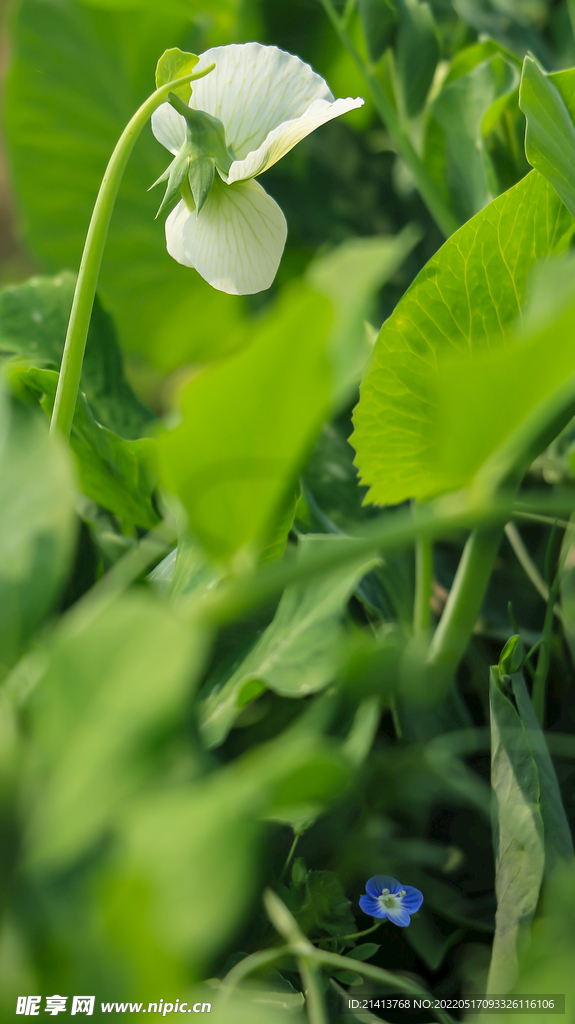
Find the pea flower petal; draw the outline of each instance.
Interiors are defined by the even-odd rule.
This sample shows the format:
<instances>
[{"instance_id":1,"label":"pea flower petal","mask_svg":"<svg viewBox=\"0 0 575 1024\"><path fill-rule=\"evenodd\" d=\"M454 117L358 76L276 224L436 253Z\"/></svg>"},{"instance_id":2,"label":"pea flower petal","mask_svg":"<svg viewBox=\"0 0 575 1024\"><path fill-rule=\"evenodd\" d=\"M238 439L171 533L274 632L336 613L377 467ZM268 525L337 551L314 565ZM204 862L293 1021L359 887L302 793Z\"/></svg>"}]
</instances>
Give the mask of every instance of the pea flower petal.
<instances>
[{"instance_id":1,"label":"pea flower petal","mask_svg":"<svg viewBox=\"0 0 575 1024\"><path fill-rule=\"evenodd\" d=\"M277 205L253 179L274 164L302 139L324 123L364 103L361 98L335 100L325 81L300 59L277 48L253 43L210 48L201 56L197 70L210 63L217 65L210 74L194 83L189 106L215 116L223 125L226 145L232 161L227 174L219 166L208 196L199 215L183 190L184 199L169 216L166 225L167 251L182 264L193 267L214 287L233 294L249 294L269 288L277 271L287 236L286 220ZM186 120L167 102L160 106L152 117L152 129L157 139L175 156L185 144L187 136Z\"/></svg>"},{"instance_id":2,"label":"pea flower petal","mask_svg":"<svg viewBox=\"0 0 575 1024\"><path fill-rule=\"evenodd\" d=\"M287 225L281 209L256 181L250 180L227 187L216 178L200 214L189 211L183 201L179 203L166 222L167 251L179 262L196 269L211 286L230 294L252 294L272 285L283 250L287 234Z\"/></svg>"},{"instance_id":3,"label":"pea flower petal","mask_svg":"<svg viewBox=\"0 0 575 1024\"><path fill-rule=\"evenodd\" d=\"M413 886L404 886L391 876L378 875L369 879L366 885L367 895L360 897L359 904L364 913L376 918L387 919L398 926L405 927L410 924L410 915L415 913L421 906L423 902L423 894Z\"/></svg>"}]
</instances>

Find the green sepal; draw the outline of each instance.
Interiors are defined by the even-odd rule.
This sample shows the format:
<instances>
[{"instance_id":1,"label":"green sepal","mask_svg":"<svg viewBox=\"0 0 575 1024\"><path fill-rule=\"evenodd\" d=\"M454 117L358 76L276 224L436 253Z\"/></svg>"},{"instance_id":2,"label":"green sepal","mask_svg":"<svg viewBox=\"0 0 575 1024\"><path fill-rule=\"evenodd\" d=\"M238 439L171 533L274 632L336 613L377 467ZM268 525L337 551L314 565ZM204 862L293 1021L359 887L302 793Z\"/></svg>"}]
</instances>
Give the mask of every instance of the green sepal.
<instances>
[{"instance_id":1,"label":"green sepal","mask_svg":"<svg viewBox=\"0 0 575 1024\"><path fill-rule=\"evenodd\" d=\"M224 126L220 120L204 111L194 109L183 103L175 93L169 93L168 100L177 112L186 120L189 150L192 159L213 157L217 166L223 173L227 174L234 159L226 144Z\"/></svg>"},{"instance_id":2,"label":"green sepal","mask_svg":"<svg viewBox=\"0 0 575 1024\"><path fill-rule=\"evenodd\" d=\"M190 156L185 143L184 145L167 169L154 183L148 191L164 181L168 182L165 194L156 215L156 219L160 214L178 195L187 175L190 162Z\"/></svg>"},{"instance_id":3,"label":"green sepal","mask_svg":"<svg viewBox=\"0 0 575 1024\"><path fill-rule=\"evenodd\" d=\"M211 189L214 179L216 163L214 157L198 158L189 164L188 179L196 208L197 215L199 215Z\"/></svg>"},{"instance_id":4,"label":"green sepal","mask_svg":"<svg viewBox=\"0 0 575 1024\"><path fill-rule=\"evenodd\" d=\"M157 88L192 72L199 60L197 55L181 51L179 48L173 48L165 51L159 60L156 68L155 79ZM184 84L173 91L180 99L187 103L191 95L191 84Z\"/></svg>"}]
</instances>

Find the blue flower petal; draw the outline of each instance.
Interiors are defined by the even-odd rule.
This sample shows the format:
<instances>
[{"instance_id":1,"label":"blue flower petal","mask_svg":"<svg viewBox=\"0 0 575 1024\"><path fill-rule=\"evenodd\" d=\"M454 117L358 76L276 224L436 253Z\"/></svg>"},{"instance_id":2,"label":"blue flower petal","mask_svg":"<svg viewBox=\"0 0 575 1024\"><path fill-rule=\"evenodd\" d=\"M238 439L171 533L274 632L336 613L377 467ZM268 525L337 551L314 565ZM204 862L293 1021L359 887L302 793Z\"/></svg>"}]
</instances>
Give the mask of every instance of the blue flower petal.
<instances>
[{"instance_id":1,"label":"blue flower petal","mask_svg":"<svg viewBox=\"0 0 575 1024\"><path fill-rule=\"evenodd\" d=\"M362 895L359 900L359 904L362 911L369 916L384 919L388 916L386 910L382 908L378 900L368 895Z\"/></svg>"},{"instance_id":2,"label":"blue flower petal","mask_svg":"<svg viewBox=\"0 0 575 1024\"><path fill-rule=\"evenodd\" d=\"M407 927L410 923L410 916L408 912L401 907L395 907L397 908L387 910L387 916L390 921L396 925L402 927Z\"/></svg>"},{"instance_id":3,"label":"blue flower petal","mask_svg":"<svg viewBox=\"0 0 575 1024\"><path fill-rule=\"evenodd\" d=\"M371 896L375 898L381 895L384 889L388 889L391 894L395 894L402 890L399 882L391 876L381 875L376 875L368 880L366 884L366 892Z\"/></svg>"},{"instance_id":4,"label":"blue flower petal","mask_svg":"<svg viewBox=\"0 0 575 1024\"><path fill-rule=\"evenodd\" d=\"M403 887L406 894L402 901L402 907L411 914L416 913L422 905L424 898L422 893L415 887L407 885Z\"/></svg>"}]
</instances>

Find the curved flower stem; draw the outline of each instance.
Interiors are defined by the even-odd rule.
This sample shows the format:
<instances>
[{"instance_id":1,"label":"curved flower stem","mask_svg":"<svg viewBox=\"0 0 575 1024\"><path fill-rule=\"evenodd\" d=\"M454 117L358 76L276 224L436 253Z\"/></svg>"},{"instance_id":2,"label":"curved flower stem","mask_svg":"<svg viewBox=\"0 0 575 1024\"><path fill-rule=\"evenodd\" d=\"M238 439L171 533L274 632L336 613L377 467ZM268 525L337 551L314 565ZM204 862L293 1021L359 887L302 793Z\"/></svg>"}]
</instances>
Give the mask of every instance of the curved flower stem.
<instances>
[{"instance_id":1,"label":"curved flower stem","mask_svg":"<svg viewBox=\"0 0 575 1024\"><path fill-rule=\"evenodd\" d=\"M152 114L167 98L169 93L179 87L208 74L216 66L212 64L197 73L190 73L164 85L151 94L134 115L124 130L111 156L100 187L92 215L85 243L68 326L50 429L68 438L70 433L76 404L87 337L103 254L109 226L120 183L129 158L139 135Z\"/></svg>"},{"instance_id":2,"label":"curved flower stem","mask_svg":"<svg viewBox=\"0 0 575 1024\"><path fill-rule=\"evenodd\" d=\"M396 145L398 150L413 176L422 199L445 237L449 237L460 225L446 204L439 190L431 178L423 162L418 155L402 125L395 109L385 93L372 69L365 63L356 48L347 30L344 20L339 17L330 0L319 0L323 7L340 40L356 64L370 92L374 104L384 124Z\"/></svg>"}]
</instances>

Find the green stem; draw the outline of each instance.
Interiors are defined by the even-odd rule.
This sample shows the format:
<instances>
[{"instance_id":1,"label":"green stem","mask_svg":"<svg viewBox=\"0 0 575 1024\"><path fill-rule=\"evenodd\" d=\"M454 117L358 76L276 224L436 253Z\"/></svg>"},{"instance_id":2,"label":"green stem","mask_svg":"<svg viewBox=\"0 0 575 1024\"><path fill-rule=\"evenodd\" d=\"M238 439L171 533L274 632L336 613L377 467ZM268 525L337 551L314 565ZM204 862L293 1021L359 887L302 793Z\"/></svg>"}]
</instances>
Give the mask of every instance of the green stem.
<instances>
[{"instance_id":1,"label":"green stem","mask_svg":"<svg viewBox=\"0 0 575 1024\"><path fill-rule=\"evenodd\" d=\"M279 881L282 882L286 874L292 859L299 840L301 833L296 832L291 846L280 876Z\"/></svg>"},{"instance_id":2,"label":"green stem","mask_svg":"<svg viewBox=\"0 0 575 1024\"><path fill-rule=\"evenodd\" d=\"M207 75L216 66L212 64L201 71L183 76L160 87L146 100L134 115L124 130L111 156L100 187L92 215L84 247L67 331L51 424L51 432L56 431L68 439L71 430L78 392L87 337L107 234L120 183L129 158L139 135L153 113L167 98L169 93L186 84Z\"/></svg>"},{"instance_id":3,"label":"green stem","mask_svg":"<svg viewBox=\"0 0 575 1024\"><path fill-rule=\"evenodd\" d=\"M233 967L223 979L222 984L224 990L223 999L226 1000L234 989L251 973L280 959L291 956L292 950L290 946L283 946L259 951L244 958Z\"/></svg>"},{"instance_id":4,"label":"green stem","mask_svg":"<svg viewBox=\"0 0 575 1024\"><path fill-rule=\"evenodd\" d=\"M298 959L298 966L304 994L306 1002L306 1007L309 1024L328 1024L325 1005L318 976L317 965L306 957L302 957Z\"/></svg>"},{"instance_id":5,"label":"green stem","mask_svg":"<svg viewBox=\"0 0 575 1024\"><path fill-rule=\"evenodd\" d=\"M373 932L380 927L383 923L383 919L377 921L374 925L367 929L363 931L343 936L338 936L338 940L342 941L350 939L354 939L362 937Z\"/></svg>"},{"instance_id":6,"label":"green stem","mask_svg":"<svg viewBox=\"0 0 575 1024\"><path fill-rule=\"evenodd\" d=\"M346 0L345 7L341 18L342 24L346 29L355 11L357 4L357 0Z\"/></svg>"},{"instance_id":7,"label":"green stem","mask_svg":"<svg viewBox=\"0 0 575 1024\"><path fill-rule=\"evenodd\" d=\"M191 619L210 625L220 625L234 620L254 608L277 597L291 584L317 578L338 567L346 565L365 554L407 548L419 535L434 539L454 530L481 528L482 533L500 523L498 536L502 536L504 523L515 513L515 492L485 496L479 500L461 491L418 507L415 513L410 509L401 509L382 516L350 538L343 538L336 550L316 551L303 561L288 560L261 568L255 573L229 577L209 595L202 595L202 599L190 598L186 605L182 604L182 613ZM557 489L553 492L530 492L530 506L522 505L522 509L545 513L552 511L562 515L573 512L573 494L568 490ZM445 617L443 631L448 623ZM452 607L452 598L447 604Z\"/></svg>"},{"instance_id":8,"label":"green stem","mask_svg":"<svg viewBox=\"0 0 575 1024\"><path fill-rule=\"evenodd\" d=\"M415 635L424 634L429 630L431 623L431 596L433 573L433 554L431 541L425 537L418 537L415 546L415 588L413 625Z\"/></svg>"},{"instance_id":9,"label":"green stem","mask_svg":"<svg viewBox=\"0 0 575 1024\"><path fill-rule=\"evenodd\" d=\"M470 535L465 546L446 605L430 646L427 662L430 667L450 677L454 675L460 660L464 653L471 635L489 583L503 532L500 525L489 529L475 529Z\"/></svg>"},{"instance_id":10,"label":"green stem","mask_svg":"<svg viewBox=\"0 0 575 1024\"><path fill-rule=\"evenodd\" d=\"M308 958L338 970L352 970L383 985L390 987L392 991L400 991L413 996L421 996L429 999L429 992L418 985L403 977L370 964L341 955L332 953L312 947L313 952L307 954ZM439 1009L433 1009L432 1011L438 1020L448 1024L454 1024L453 1018L447 1013Z\"/></svg>"},{"instance_id":11,"label":"green stem","mask_svg":"<svg viewBox=\"0 0 575 1024\"><path fill-rule=\"evenodd\" d=\"M332 0L320 0L325 11L342 44L347 50L358 68L371 95L375 107L404 161L411 171L422 199L445 237L448 237L456 231L460 225L446 204L439 190L431 178L425 165L416 152L409 137L403 128L397 113L371 68L363 60L356 48L344 24L333 7Z\"/></svg>"},{"instance_id":12,"label":"green stem","mask_svg":"<svg viewBox=\"0 0 575 1024\"><path fill-rule=\"evenodd\" d=\"M409 995L429 998L429 992L408 979L362 961L316 948L305 940L305 952L301 949L302 943L287 944L281 947L259 951L245 958L235 965L222 981L223 994L222 1002L228 999L233 990L251 973L280 959L292 956L310 961L340 970L352 970L385 986L392 991L398 991ZM437 1009L431 1012L444 1024L454 1024L452 1016L441 1010Z\"/></svg>"},{"instance_id":13,"label":"green stem","mask_svg":"<svg viewBox=\"0 0 575 1024\"><path fill-rule=\"evenodd\" d=\"M571 28L574 41L575 41L575 0L567 0L567 6Z\"/></svg>"},{"instance_id":14,"label":"green stem","mask_svg":"<svg viewBox=\"0 0 575 1024\"><path fill-rule=\"evenodd\" d=\"M549 599L549 588L529 554L520 533L514 523L510 522L506 524L505 533L518 560L525 573L537 591L546 603ZM553 607L553 612L562 623L563 617L561 609L556 603ZM551 520L552 524L556 525L557 520Z\"/></svg>"},{"instance_id":15,"label":"green stem","mask_svg":"<svg viewBox=\"0 0 575 1024\"><path fill-rule=\"evenodd\" d=\"M555 605L558 595L565 561L570 545L566 542L561 560L552 585L549 590L549 594L543 628L539 655L533 684L532 697L532 703L540 725L544 730L545 718L547 679L550 665L553 628L553 617L555 613Z\"/></svg>"}]
</instances>

